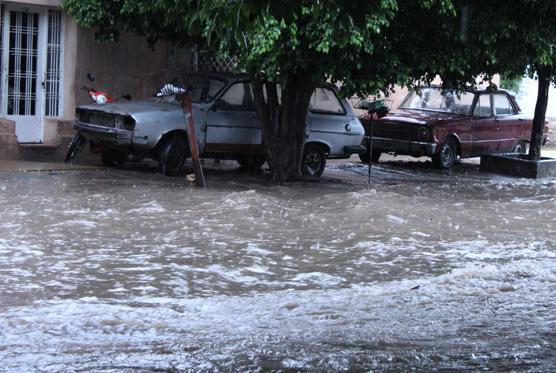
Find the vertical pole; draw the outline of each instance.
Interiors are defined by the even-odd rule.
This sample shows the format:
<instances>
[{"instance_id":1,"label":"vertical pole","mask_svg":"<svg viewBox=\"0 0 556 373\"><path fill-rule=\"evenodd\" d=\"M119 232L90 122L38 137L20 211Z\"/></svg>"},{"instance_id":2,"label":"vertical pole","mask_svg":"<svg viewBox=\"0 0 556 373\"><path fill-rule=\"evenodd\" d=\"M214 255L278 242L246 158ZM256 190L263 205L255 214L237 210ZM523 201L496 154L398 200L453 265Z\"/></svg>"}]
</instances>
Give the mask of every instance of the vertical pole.
<instances>
[{"instance_id":1,"label":"vertical pole","mask_svg":"<svg viewBox=\"0 0 556 373\"><path fill-rule=\"evenodd\" d=\"M368 164L368 183L370 186L371 180L372 158L372 148L373 128L373 113L370 113L370 135L367 148L368 153L369 157Z\"/></svg>"},{"instance_id":2,"label":"vertical pole","mask_svg":"<svg viewBox=\"0 0 556 373\"><path fill-rule=\"evenodd\" d=\"M183 108L187 123L186 123L189 145L191 153L193 166L195 175L195 179L196 185L202 187L206 187L204 176L199 156L199 152L195 133L195 129L191 101L187 93L181 94L181 103Z\"/></svg>"}]
</instances>

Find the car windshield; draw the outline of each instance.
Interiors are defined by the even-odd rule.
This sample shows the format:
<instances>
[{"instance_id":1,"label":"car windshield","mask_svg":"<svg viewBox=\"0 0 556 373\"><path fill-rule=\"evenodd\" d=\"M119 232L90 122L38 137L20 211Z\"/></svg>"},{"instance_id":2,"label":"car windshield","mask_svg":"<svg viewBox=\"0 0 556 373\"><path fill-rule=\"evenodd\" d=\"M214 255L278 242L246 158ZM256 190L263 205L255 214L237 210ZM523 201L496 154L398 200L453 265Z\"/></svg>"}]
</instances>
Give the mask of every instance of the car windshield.
<instances>
[{"instance_id":1,"label":"car windshield","mask_svg":"<svg viewBox=\"0 0 556 373\"><path fill-rule=\"evenodd\" d=\"M457 93L453 91L434 87L420 89L420 92L414 91L410 92L404 100L400 108L405 109L423 110L461 114L469 114L470 112L474 97L474 94L469 92L463 92Z\"/></svg>"},{"instance_id":2,"label":"car windshield","mask_svg":"<svg viewBox=\"0 0 556 373\"><path fill-rule=\"evenodd\" d=\"M187 74L172 80L168 83L163 85L160 90L153 95L157 97L164 87L171 85L178 88L186 88L192 102L197 103L210 101L222 90L226 83L225 80L218 79L207 75L191 74Z\"/></svg>"}]
</instances>

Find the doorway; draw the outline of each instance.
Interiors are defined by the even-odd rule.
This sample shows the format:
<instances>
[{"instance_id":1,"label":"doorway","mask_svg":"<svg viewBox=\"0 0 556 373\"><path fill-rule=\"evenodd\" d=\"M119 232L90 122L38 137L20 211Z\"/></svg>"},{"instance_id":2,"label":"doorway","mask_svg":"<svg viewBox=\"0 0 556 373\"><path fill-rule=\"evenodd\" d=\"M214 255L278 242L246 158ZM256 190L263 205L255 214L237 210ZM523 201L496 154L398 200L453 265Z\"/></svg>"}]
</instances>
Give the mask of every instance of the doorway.
<instances>
[{"instance_id":1,"label":"doorway","mask_svg":"<svg viewBox=\"0 0 556 373\"><path fill-rule=\"evenodd\" d=\"M61 96L61 91L62 21L61 12L46 8L15 5L4 5L1 10L1 31L0 36L1 70L0 90L1 94L0 107L0 114L4 117L15 122L16 135L19 143L39 143L43 142L44 132L43 126L45 116L58 116Z\"/></svg>"}]
</instances>

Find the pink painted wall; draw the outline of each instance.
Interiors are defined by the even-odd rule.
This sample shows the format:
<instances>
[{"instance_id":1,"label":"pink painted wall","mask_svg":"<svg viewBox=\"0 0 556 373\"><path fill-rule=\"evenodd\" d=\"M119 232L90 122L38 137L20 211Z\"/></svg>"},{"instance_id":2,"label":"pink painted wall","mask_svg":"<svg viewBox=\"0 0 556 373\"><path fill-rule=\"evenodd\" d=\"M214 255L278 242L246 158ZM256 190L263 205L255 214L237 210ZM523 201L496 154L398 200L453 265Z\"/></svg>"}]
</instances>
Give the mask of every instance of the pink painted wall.
<instances>
[{"instance_id":1,"label":"pink painted wall","mask_svg":"<svg viewBox=\"0 0 556 373\"><path fill-rule=\"evenodd\" d=\"M125 94L131 94L134 99L143 99L149 97L158 87L157 76L165 70L177 68L189 68L190 59L188 50L178 50L162 42L157 43L154 48L150 48L145 38L127 33L122 34L116 43L100 43L95 40L93 30L77 27L77 44L75 60L75 82L74 86L77 105L91 102L86 92L80 88L91 85L86 77L88 72L96 77L94 84L96 89L103 91L107 91L115 97Z\"/></svg>"}]
</instances>

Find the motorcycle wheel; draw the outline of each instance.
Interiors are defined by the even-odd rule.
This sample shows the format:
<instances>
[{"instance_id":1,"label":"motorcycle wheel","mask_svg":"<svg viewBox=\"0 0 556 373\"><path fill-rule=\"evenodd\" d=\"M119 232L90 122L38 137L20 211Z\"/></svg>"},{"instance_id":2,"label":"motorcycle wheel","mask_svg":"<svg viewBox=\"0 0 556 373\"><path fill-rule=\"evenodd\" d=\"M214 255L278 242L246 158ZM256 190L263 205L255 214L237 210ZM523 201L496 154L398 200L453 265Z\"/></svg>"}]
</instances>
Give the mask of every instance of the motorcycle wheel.
<instances>
[{"instance_id":1,"label":"motorcycle wheel","mask_svg":"<svg viewBox=\"0 0 556 373\"><path fill-rule=\"evenodd\" d=\"M64 162L66 163L71 161L83 148L87 140L79 133L77 133L73 138L69 145Z\"/></svg>"}]
</instances>

